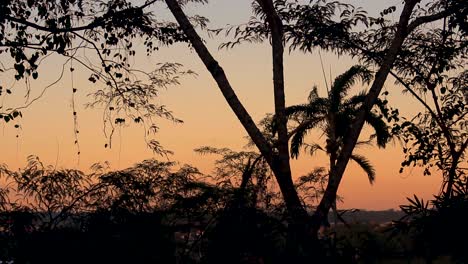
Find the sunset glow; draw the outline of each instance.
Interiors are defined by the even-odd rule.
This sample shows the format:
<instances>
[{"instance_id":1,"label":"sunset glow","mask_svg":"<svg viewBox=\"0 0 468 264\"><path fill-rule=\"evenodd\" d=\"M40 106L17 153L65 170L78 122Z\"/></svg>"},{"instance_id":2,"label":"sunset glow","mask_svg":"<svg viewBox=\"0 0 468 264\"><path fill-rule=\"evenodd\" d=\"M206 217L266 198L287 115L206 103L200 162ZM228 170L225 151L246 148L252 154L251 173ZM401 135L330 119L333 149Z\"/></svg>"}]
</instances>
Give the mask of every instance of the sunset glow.
<instances>
[{"instance_id":1,"label":"sunset glow","mask_svg":"<svg viewBox=\"0 0 468 264\"><path fill-rule=\"evenodd\" d=\"M80 156L74 140L73 111L71 107L72 77L67 63L61 80L47 89L42 97L22 111L24 117L8 124L0 123L0 161L12 169L24 167L28 155L38 155L45 163L65 168L78 168L86 171L93 163L109 161L113 169L122 169L142 160L152 158L165 160L166 157L155 155L146 147L143 137L144 131L140 125L134 124L117 128L113 136L111 149L104 147L108 139L103 133L102 109L88 109L83 106L91 100L87 95L99 86L88 82L89 72L77 65L73 76L74 88L78 89L75 100L78 117ZM166 105L175 116L183 120L184 124L177 124L161 119L156 122L160 128L155 138L166 148L176 153L166 159L194 165L209 174L213 166L213 157L196 155L192 150L201 146L228 147L240 151L247 143L245 131L229 108L212 78L203 66L193 50L181 44L163 48L146 58L143 46L133 62L134 68L149 69L159 62L179 62L199 75L181 78L181 84L161 91L158 103ZM343 208L385 209L396 208L406 202L406 197L417 194L428 200L440 190L441 175L424 177L419 169L406 169L401 175L399 171L402 155L399 142L395 141L386 149L377 149L374 145L355 150L369 158L376 167L377 174L376 183L372 187L363 173L353 163L348 167L339 193L344 199ZM245 44L230 50L217 50L221 39L206 37L207 44L226 72L235 90L256 122L261 120L265 114L273 112L271 57L270 45L264 44ZM318 53L306 54L294 51L285 55L286 104L291 105L305 102L312 85L317 85L321 94L326 95L326 87ZM22 80L17 82L7 72L1 74L2 83L15 91L14 95L3 94L1 99L6 107L21 106L40 94L45 87L59 77L64 59L53 57L40 66L40 78L27 84ZM199 13L210 18L210 28L243 23L250 17L249 0L238 1L214 1L210 6L197 6L188 13ZM401 109L401 114L409 117L422 110L411 96L402 93L402 87L394 86L394 80L389 78L384 88L390 92L389 103ZM359 61L346 57L321 52L323 62L328 81ZM292 162L294 177L299 177L317 166L328 166L325 157L302 155L300 159ZM379 5L397 1L353 1L376 13ZM366 87L356 85L351 92L356 93ZM25 98L26 84L31 87L29 98ZM310 141L323 139L317 134L310 137ZM163 16L170 17L166 9ZM14 128L15 123L21 128Z\"/></svg>"}]
</instances>

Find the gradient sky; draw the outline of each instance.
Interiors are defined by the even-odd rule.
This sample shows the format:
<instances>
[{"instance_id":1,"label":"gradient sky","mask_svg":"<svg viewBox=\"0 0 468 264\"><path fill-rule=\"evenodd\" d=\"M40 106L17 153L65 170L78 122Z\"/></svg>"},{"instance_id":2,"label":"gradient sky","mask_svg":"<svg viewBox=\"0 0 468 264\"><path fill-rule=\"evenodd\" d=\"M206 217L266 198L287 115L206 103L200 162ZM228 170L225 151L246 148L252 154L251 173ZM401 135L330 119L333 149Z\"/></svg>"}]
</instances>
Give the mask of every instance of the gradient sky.
<instances>
[{"instance_id":1,"label":"gradient sky","mask_svg":"<svg viewBox=\"0 0 468 264\"><path fill-rule=\"evenodd\" d=\"M89 73L77 66L74 77L75 86L78 90L76 102L79 121L81 156L77 156L73 133L73 119L71 105L71 73L66 70L61 81L47 90L42 98L23 111L24 117L13 123L0 123L0 161L15 169L25 165L27 155L37 155L46 163L62 167L86 169L96 162L109 161L114 169L124 168L144 159L155 157L145 145L142 128L134 125L116 130L111 150L103 148L106 140L102 132L102 113L99 109L91 110L83 107L91 99L85 96L97 88L87 80ZM194 154L193 149L202 146L229 147L240 151L245 144L245 132L225 101L216 85L193 50L184 45L177 45L167 48L163 48L151 57L145 57L143 51L135 57L134 66L141 69L151 69L159 62L179 62L198 73L197 77L184 78L181 85L162 91L158 102L166 105L185 123L176 125L162 119L157 122L161 129L156 138L167 148L175 152L171 159L195 165L208 174L211 170L213 158ZM348 167L339 192L344 198L343 208L387 209L396 208L407 201L405 197L417 194L427 199L439 191L441 176L423 177L420 169L407 169L402 175L398 172L402 157L400 144L396 142L383 151L373 147L366 147L355 151L367 156L377 168L377 178L375 184L370 186L364 173L352 164ZM258 121L266 114L273 112L272 81L270 46L263 44L246 44L231 50L217 50L220 39L206 39L209 47L224 69L239 97L254 119ZM288 105L304 102L313 84L319 85L319 92L323 97L326 91L318 54L306 54L294 52L285 56L286 101ZM245 22L251 14L248 0L212 0L210 5L190 7L187 13L199 13L210 18L212 28ZM31 98L40 94L44 87L60 76L63 59L51 56L39 69L40 78L30 83L32 90ZM400 108L403 114L409 116L419 110L416 101L401 92L401 88L393 85L393 81L389 80L384 88L390 92L390 103ZM14 82L11 75L2 74L0 78L5 87L12 87L13 95L4 95L0 100L6 107L24 105L25 82ZM349 58L322 53L325 68L335 77L357 62ZM292 161L294 176L301 176L316 166L327 166L325 158L319 155L314 157L303 155L301 159ZM398 5L401 1L370 1L351 1L363 7L372 14L387 6ZM165 9L162 17L171 17ZM366 87L356 86L354 93ZM13 127L16 123L20 125L20 130ZM136 45L144 46L137 40ZM318 140L316 136L308 140Z\"/></svg>"}]
</instances>

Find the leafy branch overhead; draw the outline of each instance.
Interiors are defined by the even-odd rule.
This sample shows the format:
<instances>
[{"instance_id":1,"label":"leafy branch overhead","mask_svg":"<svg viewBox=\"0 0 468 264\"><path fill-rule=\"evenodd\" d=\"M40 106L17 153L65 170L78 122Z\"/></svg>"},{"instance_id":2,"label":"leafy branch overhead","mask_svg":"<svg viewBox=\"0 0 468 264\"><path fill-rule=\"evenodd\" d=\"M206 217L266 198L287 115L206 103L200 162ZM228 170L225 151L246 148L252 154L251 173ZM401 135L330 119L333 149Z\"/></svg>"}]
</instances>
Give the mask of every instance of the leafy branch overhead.
<instances>
[{"instance_id":1,"label":"leafy branch overhead","mask_svg":"<svg viewBox=\"0 0 468 264\"><path fill-rule=\"evenodd\" d=\"M57 81L46 87L37 99L29 100L31 79L38 79L42 73L40 65L54 53L64 57L63 68L69 68L72 73L77 67L90 72L89 81L100 87L92 94L93 101L88 105L103 105L104 133L108 141L106 145L110 146L115 125L123 123L125 119L144 124L145 135L156 131L155 118L161 117L176 122L180 122L165 106L155 104L160 89L179 84L179 78L194 72L181 70L182 65L175 63L164 63L157 65L156 69L149 71L136 68L132 65L132 59L136 54L135 40L142 40L148 55L156 51L161 47L188 40L175 23L164 21L152 13L145 10L156 1L148 1L138 6L124 0L98 1L1 1L0 6L0 56L5 59L10 58L0 65L1 75L14 74L16 81L25 80L26 84L27 103L23 106L8 105L8 99L0 109L0 114L6 123L21 114L20 109L26 108L42 96L49 87L57 83L63 76L63 70ZM158 142L147 138L148 145L158 152L161 147ZM199 15L191 19L200 26L204 26L207 20ZM3 91L8 95L15 91L0 83L0 95ZM78 93L78 87L71 87L71 94ZM78 114L73 109L74 119ZM11 67L6 63L11 63Z\"/></svg>"}]
</instances>

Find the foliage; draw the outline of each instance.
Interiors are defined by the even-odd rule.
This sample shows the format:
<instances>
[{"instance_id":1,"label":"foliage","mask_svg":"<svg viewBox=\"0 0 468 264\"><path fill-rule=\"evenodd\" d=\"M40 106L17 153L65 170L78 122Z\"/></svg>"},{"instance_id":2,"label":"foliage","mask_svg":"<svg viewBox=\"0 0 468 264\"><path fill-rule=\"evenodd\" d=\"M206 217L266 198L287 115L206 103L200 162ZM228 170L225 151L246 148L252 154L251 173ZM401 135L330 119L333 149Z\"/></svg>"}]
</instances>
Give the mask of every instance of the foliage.
<instances>
[{"instance_id":1,"label":"foliage","mask_svg":"<svg viewBox=\"0 0 468 264\"><path fill-rule=\"evenodd\" d=\"M115 126L123 124L128 119L135 123L143 124L147 144L155 152L161 154L169 154L156 140L146 137L158 130L154 119L160 117L180 123L165 106L155 103L161 89L173 85L179 84L179 77L194 72L181 70L181 65L176 63L160 63L152 72L133 67L132 58L136 53L135 40L142 40L148 55L166 45L187 41L177 25L163 20L144 10L156 1L148 1L139 7L125 0L85 1L48 0L34 1L24 1L10 0L1 2L0 27L0 54L2 61L0 72L5 77L14 74L16 81L24 80L26 85L26 105L8 105L8 97L0 107L0 119L7 122L22 116L23 109L28 107L42 96L48 88L56 84L64 75L66 69L70 70L72 78L76 68L82 68L90 72L89 82L99 84L99 88L91 93L93 100L88 106L99 106L103 108L104 133L108 141L105 146L111 146ZM64 60L58 79L45 87L38 97L30 98L32 80L40 78L41 66L53 54L61 56ZM77 114L74 99L79 87L74 86L73 79L70 89L73 98L72 109L75 124L75 144L78 144ZM0 83L0 95L4 92L8 95L16 92ZM197 16L192 19L203 27L205 18Z\"/></svg>"},{"instance_id":2,"label":"foliage","mask_svg":"<svg viewBox=\"0 0 468 264\"><path fill-rule=\"evenodd\" d=\"M111 260L118 264L136 260L142 263L160 262L165 263L248 263L252 261L262 261L266 263L284 263L288 257L287 250L288 232L284 219L278 212L284 211L284 203L275 204L276 210L251 201L256 191L256 181L252 177L245 190L222 182L215 185L203 180L208 178L195 168L187 165L179 166L175 163L147 160L123 170L111 171L107 164L95 164L89 174L71 170L57 170L50 166L43 165L37 157L30 157L26 168L18 172L11 172L3 165L0 175L9 177L11 191L19 197L9 209L1 211L0 242L2 259L12 259L19 263L27 262L40 263L44 261L55 263L79 251L81 255L69 260L72 264L85 261L96 263ZM410 259L420 255L423 249L430 249L434 256L450 254L458 258L464 257L463 227L454 228L453 219L461 219L466 206L466 184L456 188L459 192L448 205L442 198L434 202L434 209L429 208L426 203L417 201L414 205L402 207L407 216L395 226L407 228L390 238L375 226L349 224L335 228L335 232L324 233L320 240L320 247L326 255L324 261L348 263L373 262L388 259L399 258ZM238 165L240 170L231 170L233 178L241 178L244 171L239 164L249 165L248 160L242 158L246 152L205 147L201 150L219 151L226 154L216 161L219 167L227 162ZM313 193L319 189L311 189L310 183L323 184L323 169L298 180L296 187L300 190L305 187L304 193ZM449 245L440 246L446 235L452 239ZM439 227L443 224L451 229L434 230L434 226ZM271 193L275 190L267 188L266 192ZM450 232L457 232L456 238ZM257 163L258 169L263 166ZM51 255L51 250L57 253Z\"/></svg>"},{"instance_id":3,"label":"foliage","mask_svg":"<svg viewBox=\"0 0 468 264\"><path fill-rule=\"evenodd\" d=\"M320 200L325 190L326 184L328 179L328 175L327 170L323 167L318 167L303 176L299 177L295 185L301 195L302 201L303 199L304 204L311 206L317 204Z\"/></svg>"},{"instance_id":4,"label":"foliage","mask_svg":"<svg viewBox=\"0 0 468 264\"><path fill-rule=\"evenodd\" d=\"M468 74L465 68L467 62L468 42L466 36L466 29L462 26L466 24L466 17L462 20L458 17L451 17L444 19L442 28L430 29L424 29L414 32L412 38L408 40L407 47L402 52L403 58L397 61L395 77L399 83L403 85L406 92L411 94L424 108L416 116L395 125L394 131L401 134L405 159L402 163L401 171L407 166L419 166L424 168L424 175L430 175L435 170L442 173L443 177L442 189L446 197L450 196L453 190L454 182L465 177L466 171L461 165L466 159L465 155L468 144L467 133L468 124L467 91L467 78ZM451 8L447 2L446 6L440 7L446 9ZM467 13L466 6L459 11Z\"/></svg>"},{"instance_id":5,"label":"foliage","mask_svg":"<svg viewBox=\"0 0 468 264\"><path fill-rule=\"evenodd\" d=\"M272 173L262 156L255 152L251 151L242 151L238 152L227 148L214 148L205 146L194 150L201 154L213 154L221 156L215 163L215 168L212 176L218 185L230 188L239 188L242 193L238 195L252 195L249 199L253 206L257 206L266 210L273 209L278 202L278 195L274 189L275 187L272 183Z\"/></svg>"},{"instance_id":6,"label":"foliage","mask_svg":"<svg viewBox=\"0 0 468 264\"><path fill-rule=\"evenodd\" d=\"M285 108L289 120L295 123L290 133L291 141L291 156L297 158L301 148L305 148L312 155L318 150L325 152L330 158L330 167L334 166L342 148L344 140L356 117L365 99L366 92L361 92L357 95L347 98L346 97L353 85L360 79L365 83L369 83L372 78L371 72L367 69L361 66L353 66L347 71L336 78L331 86L327 97L319 97L317 87L314 87L310 93L306 104L296 105ZM379 100L374 108L366 117L366 122L374 131L369 140L357 144L370 144L371 140L375 138L379 147L385 147L386 143L391 139L390 130L383 118L390 119L395 118L394 114L390 112L387 102L387 100ZM371 183L375 180L375 172L373 167L365 157L354 153L350 158L354 161L366 172ZM326 138L326 145L323 147L316 143L310 144L306 144L304 140L307 134L314 129L319 129Z\"/></svg>"},{"instance_id":7,"label":"foliage","mask_svg":"<svg viewBox=\"0 0 468 264\"><path fill-rule=\"evenodd\" d=\"M6 168L2 168L0 173L8 176L16 185L13 190L19 198L19 203L15 202L15 206L10 206L10 210L17 208L21 210L40 212L37 216L41 226L39 228L53 229L64 221L72 214L86 210L86 196L94 189L91 183L92 178L78 170L57 170L51 166L45 166L35 155L28 157L28 164L24 170L16 172L10 171Z\"/></svg>"},{"instance_id":8,"label":"foliage","mask_svg":"<svg viewBox=\"0 0 468 264\"><path fill-rule=\"evenodd\" d=\"M416 120L400 123L393 132L404 134L406 158L401 167L413 164L420 164L425 167L425 174L429 174L430 168L439 160L444 159L445 173L450 171L450 160L461 161L466 144L463 140L466 123L464 88L456 89L454 84L464 80L463 66L466 65L466 41L467 9L463 1L452 1L440 0L418 5L412 16L406 37L394 63L392 75L426 108L430 109L429 113L421 113ZM338 2L314 1L310 3L298 3L294 1L275 1L275 6L284 26L284 39L292 51L297 49L308 52L319 48L357 57L366 65L382 65L384 57L389 50L398 25L389 18L398 9L394 6L384 9L378 17L370 17L360 8ZM244 42L264 41L270 37L270 31L265 22L265 15L258 4L254 4L255 16L246 24L226 29L226 34L232 34L235 40L221 46L230 48ZM422 100L428 93L440 107L438 112ZM440 19L436 27L431 27L430 24ZM298 137L295 145L300 145L302 137ZM293 149L292 153L297 153L297 149ZM443 123L447 128L440 127ZM392 115L399 113L391 111ZM311 149L316 150L315 144ZM453 142L446 142L453 138ZM445 176L445 183L449 177ZM422 27L425 23L429 26ZM440 147L436 146L440 141ZM451 120L455 121L452 125Z\"/></svg>"},{"instance_id":9,"label":"foliage","mask_svg":"<svg viewBox=\"0 0 468 264\"><path fill-rule=\"evenodd\" d=\"M311 1L307 4L303 4L296 1L282 1L274 1L275 8L282 21L284 28L284 38L290 45L290 49L296 49L309 50L314 47L318 46L325 49L334 49L340 47L335 43L340 39L348 39L348 32L355 26L361 22L366 22L366 12L360 8L356 8L351 5L342 3L338 1ZM242 43L262 42L270 38L270 30L265 21L265 14L261 7L256 1L252 3L255 16L250 19L245 25L231 27L213 31L216 33L224 32L229 35L233 35L234 41L223 44L221 48L231 48Z\"/></svg>"},{"instance_id":10,"label":"foliage","mask_svg":"<svg viewBox=\"0 0 468 264\"><path fill-rule=\"evenodd\" d=\"M429 112L419 113L411 120L406 120L395 127L400 133L404 143L403 148L405 155L405 160L402 164L402 168L409 166L419 166L424 167L424 175L430 175L433 168L448 174L453 161L457 165L463 161L465 149L465 141L468 135L466 132L468 123L466 105L466 98L462 86L456 86L449 84L448 89L445 94L440 96L438 102L441 106L440 111L440 116L435 117ZM457 174L465 174L462 168L458 168ZM444 127L448 128L449 138L443 131ZM460 157L454 160L456 152L460 152ZM457 146L451 154L451 145ZM456 78L453 82L461 81L463 80Z\"/></svg>"},{"instance_id":11,"label":"foliage","mask_svg":"<svg viewBox=\"0 0 468 264\"><path fill-rule=\"evenodd\" d=\"M444 195L435 196L433 200L426 202L416 196L412 199L408 198L409 204L400 206L402 210L405 214L404 217L395 223L393 230L393 234L408 234L412 237L414 245L414 252L419 255L430 261L440 256L448 255L457 263L463 263L468 260L468 256L466 252L467 243L465 238L468 234L468 229L463 223L467 220L465 211L468 206L468 191L467 178L465 177L455 183L454 193L448 198Z\"/></svg>"},{"instance_id":12,"label":"foliage","mask_svg":"<svg viewBox=\"0 0 468 264\"><path fill-rule=\"evenodd\" d=\"M63 255L71 254L76 250L84 251L83 256L76 259L77 263L87 256L93 256L94 261L100 262L106 255L118 263L122 263L136 256L144 263L150 262L156 259L173 262L170 257L177 255L181 262L201 260L196 251L202 251L204 258L211 259L221 251L215 249L228 241L224 236L229 229L231 238L246 236L251 238L252 244L230 249L233 254L250 251L254 246L273 242L284 235L284 225L279 218L270 215L274 210L267 211L267 198L261 195L271 195L269 190L259 191L265 167L257 162L254 166L255 176L244 189L222 182L212 184L204 180L208 178L193 167L185 164L176 169L177 163L146 160L127 169L116 171L111 171L108 164L96 164L92 166L90 174L75 170L58 169L43 164L37 157L31 156L25 169L15 172L2 165L0 173L9 182L10 190L18 199L10 204L6 190L2 201L0 243L7 249L2 257L11 258L19 262L28 261L43 261L50 250L41 246L33 248L36 243L47 243L50 247L63 252L48 261L53 263ZM239 156L223 157L216 164L225 164L228 160L234 164L241 164L243 153ZM242 177L243 170L231 170L231 177ZM98 251L94 248L100 243L107 244ZM155 251L150 248L160 244L160 250ZM111 253L118 248L122 248L122 253ZM262 254L266 256L269 250L264 249ZM238 229L233 229L233 223L237 223ZM252 229L244 228L248 222ZM220 175L219 179L225 178L227 175ZM21 255L22 250L30 253ZM248 154L259 158L253 152ZM60 245L59 240L67 240Z\"/></svg>"}]
</instances>

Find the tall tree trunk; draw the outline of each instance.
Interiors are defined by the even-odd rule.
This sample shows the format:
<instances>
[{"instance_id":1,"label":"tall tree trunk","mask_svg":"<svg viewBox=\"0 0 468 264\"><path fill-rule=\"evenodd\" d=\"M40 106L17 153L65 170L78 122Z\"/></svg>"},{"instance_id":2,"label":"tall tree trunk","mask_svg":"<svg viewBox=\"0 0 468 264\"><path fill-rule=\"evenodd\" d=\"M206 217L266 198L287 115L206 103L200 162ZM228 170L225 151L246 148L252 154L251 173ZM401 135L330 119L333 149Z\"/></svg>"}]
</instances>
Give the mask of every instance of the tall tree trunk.
<instances>
[{"instance_id":1,"label":"tall tree trunk","mask_svg":"<svg viewBox=\"0 0 468 264\"><path fill-rule=\"evenodd\" d=\"M277 123L278 139L277 143L278 155L275 163L277 180L291 214L300 223L308 220L308 215L300 200L292 180L292 175L290 166L289 141L287 126L287 119L285 111L284 65L283 26L282 21L276 11L272 0L259 0L257 1L266 15L266 19L271 32L273 71L274 96L275 106L275 115Z\"/></svg>"},{"instance_id":2,"label":"tall tree trunk","mask_svg":"<svg viewBox=\"0 0 468 264\"><path fill-rule=\"evenodd\" d=\"M391 45L385 56L384 60L376 74L375 79L357 116L346 138L345 138L343 147L337 160L336 165L330 173L330 178L323 197L314 215L314 231L319 229L321 220L327 217L329 211L336 198L337 192L344 173L360 134L367 115L370 111L375 103L390 72L403 43L409 32L409 28L413 29L413 24L409 24L415 5L421 0L407 0L405 4L399 20L398 27Z\"/></svg>"},{"instance_id":3,"label":"tall tree trunk","mask_svg":"<svg viewBox=\"0 0 468 264\"><path fill-rule=\"evenodd\" d=\"M266 16L271 35L273 67L273 75L275 106L275 115L277 124L278 138L276 146L278 150L277 160L275 161L276 170L275 174L289 212L293 220L289 228L289 237L287 247L289 261L296 263L307 263L311 260L311 256L317 256L318 250L317 243L317 233L312 233L310 227L310 219L308 214L301 202L293 183L290 165L289 144L289 139L287 127L287 119L285 111L285 99L283 58L284 54L283 37L283 26L282 21L276 11L272 0L257 0Z\"/></svg>"}]
</instances>

